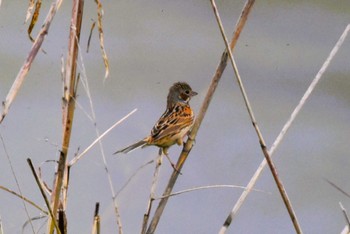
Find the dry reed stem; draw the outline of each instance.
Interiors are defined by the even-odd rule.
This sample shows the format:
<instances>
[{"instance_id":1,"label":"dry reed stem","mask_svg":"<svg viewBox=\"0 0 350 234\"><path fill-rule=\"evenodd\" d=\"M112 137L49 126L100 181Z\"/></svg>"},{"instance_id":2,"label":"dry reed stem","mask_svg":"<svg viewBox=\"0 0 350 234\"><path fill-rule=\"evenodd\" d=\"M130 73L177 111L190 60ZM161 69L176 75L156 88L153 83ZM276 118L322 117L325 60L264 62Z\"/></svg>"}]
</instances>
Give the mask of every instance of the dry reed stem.
<instances>
[{"instance_id":1,"label":"dry reed stem","mask_svg":"<svg viewBox=\"0 0 350 234\"><path fill-rule=\"evenodd\" d=\"M67 234L67 219L65 211L62 205L61 204L58 210L58 226L62 234Z\"/></svg>"},{"instance_id":2,"label":"dry reed stem","mask_svg":"<svg viewBox=\"0 0 350 234\"><path fill-rule=\"evenodd\" d=\"M99 207L99 203L96 203L95 208L94 215L94 219L93 221L92 232L90 233L95 234L100 234L100 224Z\"/></svg>"},{"instance_id":3,"label":"dry reed stem","mask_svg":"<svg viewBox=\"0 0 350 234\"><path fill-rule=\"evenodd\" d=\"M62 0L57 0L53 2L42 27L32 46L31 50L28 55L18 74L17 75L15 80L5 99L2 104L2 112L0 116L0 125L8 113L10 107L21 87L24 81L39 50L40 49L45 37L49 30L51 23Z\"/></svg>"},{"instance_id":4,"label":"dry reed stem","mask_svg":"<svg viewBox=\"0 0 350 234\"><path fill-rule=\"evenodd\" d=\"M152 207L153 201L154 201L156 196L155 197L156 188L158 183L159 177L160 167L162 163L162 150L160 147L159 151L158 156L156 160L156 165L155 169L151 186L150 195L147 207L146 212L144 215L143 220L141 232L141 234L144 234L146 231Z\"/></svg>"},{"instance_id":5,"label":"dry reed stem","mask_svg":"<svg viewBox=\"0 0 350 234\"><path fill-rule=\"evenodd\" d=\"M44 199L46 205L48 209L49 213L50 216L53 221L53 226L55 227L58 234L61 234L60 230L57 223L53 212L51 208L49 200L46 195L44 189L40 180L37 174L30 158L27 158L27 161L34 176L36 182Z\"/></svg>"},{"instance_id":6,"label":"dry reed stem","mask_svg":"<svg viewBox=\"0 0 350 234\"><path fill-rule=\"evenodd\" d=\"M222 55L220 61L210 84L205 98L203 102L199 113L195 121L194 125L181 153L177 163L176 168L180 171L187 158L190 151L193 145L196 136L200 126L203 120L212 98L223 72L226 67L228 57L226 49ZM163 194L164 198L160 200L160 201L156 210L149 226L146 233L150 234L154 233L168 200L168 196L171 192L175 184L179 174L178 172L174 170L170 178L167 186ZM234 48L246 21L254 2L253 0L248 0L245 5L243 9L240 17L236 25L235 31L232 39L230 45L232 50Z\"/></svg>"},{"instance_id":7,"label":"dry reed stem","mask_svg":"<svg viewBox=\"0 0 350 234\"><path fill-rule=\"evenodd\" d=\"M325 72L331 61L341 46L345 39L350 29L350 23L346 28L336 44L329 55L319 71L314 79L304 94L299 103L293 111L290 117L282 129L269 151L270 155L273 155L274 152L298 114L302 108L316 86L323 74ZM247 189L243 192L231 211L219 233L224 234L230 224L252 189L260 176L267 163L265 158L261 163L249 182L247 186Z\"/></svg>"},{"instance_id":8,"label":"dry reed stem","mask_svg":"<svg viewBox=\"0 0 350 234\"><path fill-rule=\"evenodd\" d=\"M228 51L232 67L233 67L235 75L241 91L248 112L254 128L255 128L259 141L262 150L271 172L287 209L295 229L297 233L302 233L302 231L294 210L291 203L283 184L279 176L278 177L277 169L271 158L266 146L264 139L256 121L253 110L251 106L247 95L244 87L236 64L225 33L215 2L215 0L211 0L212 5L214 13L216 17L226 48Z\"/></svg>"},{"instance_id":9,"label":"dry reed stem","mask_svg":"<svg viewBox=\"0 0 350 234\"><path fill-rule=\"evenodd\" d=\"M68 168L66 164L71 134L74 115L75 105L74 99L73 99L76 95L76 70L77 66L78 46L80 35L82 20L84 1L82 0L74 0L73 2L69 41L68 50L68 54L66 63L65 74L65 83L67 87L64 91L62 112L63 120L63 133L62 146L60 154L59 166L58 167L57 174L53 191L51 198L52 202L52 207L54 215L57 213L63 182L63 180L68 178L66 174L68 170ZM48 232L46 233L53 234L53 226L52 219L49 219L48 226Z\"/></svg>"}]
</instances>

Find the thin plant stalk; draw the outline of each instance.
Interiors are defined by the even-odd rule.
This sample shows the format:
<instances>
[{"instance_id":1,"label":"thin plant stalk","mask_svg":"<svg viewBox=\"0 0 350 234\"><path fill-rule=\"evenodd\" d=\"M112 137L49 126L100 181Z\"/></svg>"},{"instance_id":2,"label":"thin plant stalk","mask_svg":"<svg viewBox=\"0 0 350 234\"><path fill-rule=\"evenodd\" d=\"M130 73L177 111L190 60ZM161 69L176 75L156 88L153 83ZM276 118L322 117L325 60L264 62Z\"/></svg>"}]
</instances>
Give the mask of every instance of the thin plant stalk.
<instances>
[{"instance_id":1,"label":"thin plant stalk","mask_svg":"<svg viewBox=\"0 0 350 234\"><path fill-rule=\"evenodd\" d=\"M171 194L173 188L177 180L179 174L178 171L180 171L187 158L192 147L196 136L200 126L203 120L212 98L215 91L225 69L227 64L228 55L226 49L222 55L220 61L210 84L205 98L203 102L193 127L185 144L176 165L177 171L174 170L163 193L164 198L160 200L160 201L150 223L147 229L147 234L151 234L155 232L160 219L169 198L168 195ZM234 48L251 10L254 2L253 0L248 0L245 5L243 9L240 17L236 25L236 28L232 39L230 45L232 50Z\"/></svg>"},{"instance_id":2,"label":"thin plant stalk","mask_svg":"<svg viewBox=\"0 0 350 234\"><path fill-rule=\"evenodd\" d=\"M141 233L142 234L146 233L147 226L151 211L153 203L153 200L154 202L156 196L155 194L159 178L160 167L162 163L162 150L160 147L159 152L156 162L156 165L153 177L151 188L150 195L146 211L143 218Z\"/></svg>"},{"instance_id":3,"label":"thin plant stalk","mask_svg":"<svg viewBox=\"0 0 350 234\"><path fill-rule=\"evenodd\" d=\"M154 162L154 160L151 160L147 162L139 167L129 178L123 185L116 194L116 197L118 197L118 196L128 185L139 172L141 172L142 169L150 164Z\"/></svg>"},{"instance_id":4,"label":"thin plant stalk","mask_svg":"<svg viewBox=\"0 0 350 234\"><path fill-rule=\"evenodd\" d=\"M266 160L270 168L272 174L289 214L295 229L297 233L302 233L300 225L297 219L296 215L286 191L280 178L278 175L276 166L274 164L268 151L263 137L256 120L254 114L244 87L236 64L229 44L218 12L215 2L215 0L211 0L212 5L222 36L225 43L226 48L229 54L230 60L241 91L250 117L254 128L255 128L259 141L261 147Z\"/></svg>"},{"instance_id":5,"label":"thin plant stalk","mask_svg":"<svg viewBox=\"0 0 350 234\"><path fill-rule=\"evenodd\" d=\"M74 99L76 96L76 70L77 66L78 46L80 35L82 20L84 1L82 0L74 0L72 10L72 18L70 28L70 32L68 50L68 54L66 63L64 84L65 84L63 100L63 134L62 147L60 153L60 162L58 167L57 174L51 199L52 201L52 207L54 215L56 214L58 209L60 198L61 190L62 192L63 179L68 177L64 174L68 172L68 168L66 164L69 146L72 127L74 115L75 105ZM48 232L46 233L53 234L53 224L52 219L49 219L48 226Z\"/></svg>"},{"instance_id":6,"label":"thin plant stalk","mask_svg":"<svg viewBox=\"0 0 350 234\"><path fill-rule=\"evenodd\" d=\"M245 189L247 188L243 186L233 185L227 185L223 184L221 185L212 185L196 187L179 191L177 192L172 193L166 196L157 197L153 200L158 200L167 197L175 196L199 190L209 189L218 188L234 188ZM264 192L262 190L258 190L254 189L254 191L260 192Z\"/></svg>"},{"instance_id":7,"label":"thin plant stalk","mask_svg":"<svg viewBox=\"0 0 350 234\"><path fill-rule=\"evenodd\" d=\"M91 113L90 117L85 110L83 110L87 115L89 119L93 122L97 138L83 153L86 153L94 144L98 142L101 153L101 156L103 161L105 172L106 172L112 196L118 229L119 233L122 234L123 232L122 225L117 198L113 184L112 177L109 171L107 160L104 151L103 145L101 140L103 136L105 136L113 127L106 131L101 135L99 130L97 126L97 120L94 108L92 97L89 86L88 78L87 76L85 67L81 53L79 53L80 61L78 65L82 66L78 68L81 70L82 74L81 84L83 86L89 100ZM133 111L121 120L117 122L114 126L116 126L124 120L129 116L137 110L135 109ZM81 52L80 47L78 43L79 50ZM79 156L75 158L79 160ZM98 6L101 7L101 5Z\"/></svg>"},{"instance_id":8,"label":"thin plant stalk","mask_svg":"<svg viewBox=\"0 0 350 234\"><path fill-rule=\"evenodd\" d=\"M43 197L49 212L50 216L53 221L53 226L55 227L58 234L61 234L61 232L56 221L54 214L51 208L49 200L46 195L44 189L40 180L37 174L30 158L28 158L27 161L34 176L36 182L38 186Z\"/></svg>"},{"instance_id":9,"label":"thin plant stalk","mask_svg":"<svg viewBox=\"0 0 350 234\"><path fill-rule=\"evenodd\" d=\"M290 117L275 140L270 149L268 153L272 156L288 130L309 97L329 65L331 61L334 57L343 43L347 35L350 30L350 23L346 28L336 44L329 55L314 79L304 94L300 101L296 107L293 111ZM247 185L247 189L243 191L243 192L227 217L224 223L219 232L220 234L224 234L228 228L231 223L233 219L237 214L240 208L253 188L255 184L260 176L267 163L266 159L264 159L259 166L256 171Z\"/></svg>"},{"instance_id":10,"label":"thin plant stalk","mask_svg":"<svg viewBox=\"0 0 350 234\"><path fill-rule=\"evenodd\" d=\"M69 166L72 166L80 160L93 146L97 143L106 135L113 129L129 117L137 111L136 107L134 110L133 110L125 116L119 120L104 132L97 138L81 153L77 156L72 159L69 163Z\"/></svg>"},{"instance_id":11,"label":"thin plant stalk","mask_svg":"<svg viewBox=\"0 0 350 234\"><path fill-rule=\"evenodd\" d=\"M20 194L20 197L23 197L23 195L20 184L19 183L15 170L13 166L11 158L7 150L7 148L4 140L1 133L0 132L0 137L2 145L8 161L10 168L16 184L18 190ZM32 222L30 218L29 212L27 206L25 202L25 199L22 199L22 201L24 208L26 214L30 224L32 230L34 233L34 227Z\"/></svg>"},{"instance_id":12,"label":"thin plant stalk","mask_svg":"<svg viewBox=\"0 0 350 234\"><path fill-rule=\"evenodd\" d=\"M13 195L17 196L19 198L23 201L31 205L42 212L46 215L48 215L48 212L38 205L32 201L22 195L19 194L14 191L0 185L0 189L10 193Z\"/></svg>"}]
</instances>

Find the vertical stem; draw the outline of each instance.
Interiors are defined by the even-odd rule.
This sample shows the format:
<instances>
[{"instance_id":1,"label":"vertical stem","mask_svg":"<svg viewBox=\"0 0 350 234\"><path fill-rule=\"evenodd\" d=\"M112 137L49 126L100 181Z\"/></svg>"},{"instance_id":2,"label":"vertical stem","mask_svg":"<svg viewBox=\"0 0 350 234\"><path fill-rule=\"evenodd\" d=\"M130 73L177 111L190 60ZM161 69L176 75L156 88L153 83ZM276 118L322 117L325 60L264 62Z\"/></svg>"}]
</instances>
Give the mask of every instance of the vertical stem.
<instances>
[{"instance_id":1,"label":"vertical stem","mask_svg":"<svg viewBox=\"0 0 350 234\"><path fill-rule=\"evenodd\" d=\"M69 39L68 53L65 71L65 84L68 85L64 87L63 104L63 133L62 146L60 156L60 161L57 172L56 178L52 195L51 199L52 201L52 208L54 216L56 216L60 201L60 197L64 178L69 178L65 175L67 172L67 168L66 164L68 151L70 140L73 121L74 115L75 104L74 99L76 95L75 91L76 85L76 74L78 50L78 46L80 35L82 21L84 0L73 0L72 14ZM53 233L53 223L51 218L48 223L48 232L49 234Z\"/></svg>"},{"instance_id":2,"label":"vertical stem","mask_svg":"<svg viewBox=\"0 0 350 234\"><path fill-rule=\"evenodd\" d=\"M281 180L278 175L277 170L274 164L268 151L263 137L259 128L249 101L239 73L236 64L229 44L223 28L222 24L215 2L215 0L211 0L212 5L223 39L225 43L226 49L228 52L231 63L241 91L250 117L254 128L256 131L262 151L270 168L272 174L289 214L295 229L297 233L302 233L302 231L286 191Z\"/></svg>"},{"instance_id":3,"label":"vertical stem","mask_svg":"<svg viewBox=\"0 0 350 234\"><path fill-rule=\"evenodd\" d=\"M180 171L187 158L192 147L196 136L200 126L203 120L212 98L214 94L218 84L227 65L228 54L226 50L222 54L221 59L217 67L214 75L210 84L205 98L200 109L200 111L196 119L193 127L186 143L185 144L177 163L176 168ZM163 197L160 201L156 210L149 226L146 233L149 234L153 234L156 229L169 197L168 197L172 190L175 184L179 174L178 172L174 170L169 180L167 187L163 193ZM234 48L247 19L254 2L254 0L248 0L245 5L243 9L240 17L236 25L235 31L230 45L232 50Z\"/></svg>"}]
</instances>

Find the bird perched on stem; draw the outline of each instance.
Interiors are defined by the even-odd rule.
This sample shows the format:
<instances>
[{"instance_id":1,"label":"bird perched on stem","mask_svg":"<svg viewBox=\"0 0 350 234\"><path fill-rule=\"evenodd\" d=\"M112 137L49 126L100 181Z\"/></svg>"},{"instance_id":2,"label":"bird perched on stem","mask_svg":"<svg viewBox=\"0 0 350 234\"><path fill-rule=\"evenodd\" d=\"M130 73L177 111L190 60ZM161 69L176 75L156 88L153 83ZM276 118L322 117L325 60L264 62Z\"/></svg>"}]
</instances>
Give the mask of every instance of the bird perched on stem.
<instances>
[{"instance_id":1,"label":"bird perched on stem","mask_svg":"<svg viewBox=\"0 0 350 234\"><path fill-rule=\"evenodd\" d=\"M163 114L156 123L151 131L150 135L139 141L129 146L114 153L114 154L123 153L128 153L138 148L153 145L158 146L161 150L162 153L168 157L168 151L169 147L175 144L182 145L183 143L183 138L188 134L192 127L194 122L194 114L189 104L189 102L193 96L197 95L197 92L193 91L191 87L187 83L183 82L177 82L170 87L169 92L167 98L167 108ZM173 163L168 158L174 169L176 170Z\"/></svg>"}]
</instances>

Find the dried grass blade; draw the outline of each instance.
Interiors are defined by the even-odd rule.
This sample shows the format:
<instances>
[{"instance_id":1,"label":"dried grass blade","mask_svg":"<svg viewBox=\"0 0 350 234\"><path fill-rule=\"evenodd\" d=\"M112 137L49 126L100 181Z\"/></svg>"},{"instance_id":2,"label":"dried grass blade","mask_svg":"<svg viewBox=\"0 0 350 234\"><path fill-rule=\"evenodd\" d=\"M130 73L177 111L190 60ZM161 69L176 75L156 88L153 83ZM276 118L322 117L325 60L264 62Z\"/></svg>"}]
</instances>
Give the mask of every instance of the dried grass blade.
<instances>
[{"instance_id":1,"label":"dried grass blade","mask_svg":"<svg viewBox=\"0 0 350 234\"><path fill-rule=\"evenodd\" d=\"M53 2L46 18L44 24L34 42L30 51L15 80L5 99L2 104L3 109L0 118L0 124L1 124L8 112L10 107L22 85L31 66L43 42L45 37L49 31L50 25L62 0L57 0Z\"/></svg>"},{"instance_id":2,"label":"dried grass blade","mask_svg":"<svg viewBox=\"0 0 350 234\"><path fill-rule=\"evenodd\" d=\"M28 35L31 41L34 42L34 39L32 38L31 33L33 29L37 22L40 12L42 0L37 0L36 4L35 5L35 9L29 26L27 31L28 33Z\"/></svg>"},{"instance_id":3,"label":"dried grass blade","mask_svg":"<svg viewBox=\"0 0 350 234\"><path fill-rule=\"evenodd\" d=\"M100 46L103 59L105 67L105 75L104 79L106 79L109 75L109 62L107 54L105 50L104 42L104 38L102 22L103 12L102 4L101 4L100 0L95 0L95 1L97 5L98 24L99 36L100 42Z\"/></svg>"},{"instance_id":4,"label":"dried grass blade","mask_svg":"<svg viewBox=\"0 0 350 234\"><path fill-rule=\"evenodd\" d=\"M29 0L29 3L26 16L25 21L25 23L28 21L32 14L34 8L35 2L35 0ZM1 0L0 1L0 6L1 4Z\"/></svg>"},{"instance_id":5,"label":"dried grass blade","mask_svg":"<svg viewBox=\"0 0 350 234\"><path fill-rule=\"evenodd\" d=\"M93 31L95 27L96 23L95 21L94 21L91 26L91 27L88 40L87 45L86 53L90 52L89 51L90 44Z\"/></svg>"}]
</instances>

